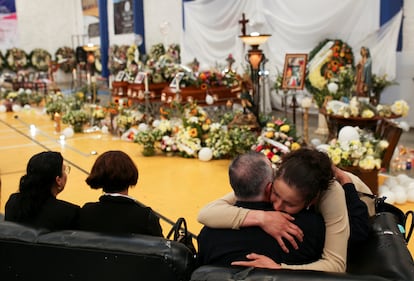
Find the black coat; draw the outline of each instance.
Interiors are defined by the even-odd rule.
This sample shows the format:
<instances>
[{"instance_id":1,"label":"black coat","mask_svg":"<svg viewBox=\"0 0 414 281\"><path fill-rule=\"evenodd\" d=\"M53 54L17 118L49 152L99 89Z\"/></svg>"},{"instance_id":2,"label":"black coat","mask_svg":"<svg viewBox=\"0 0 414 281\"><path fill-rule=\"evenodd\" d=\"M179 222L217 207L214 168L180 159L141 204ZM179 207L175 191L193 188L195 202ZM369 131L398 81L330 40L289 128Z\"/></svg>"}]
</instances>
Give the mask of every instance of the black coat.
<instances>
[{"instance_id":1,"label":"black coat","mask_svg":"<svg viewBox=\"0 0 414 281\"><path fill-rule=\"evenodd\" d=\"M134 199L123 196L118 196L104 195L99 198L99 202L93 202L87 203L81 208L78 227L82 230L101 232L113 234L126 234L131 233L158 236L163 237L162 230L160 225L158 216L154 213L150 207L145 207L141 205L136 201Z\"/></svg>"},{"instance_id":2,"label":"black coat","mask_svg":"<svg viewBox=\"0 0 414 281\"><path fill-rule=\"evenodd\" d=\"M76 205L56 198L51 196L47 199L38 214L27 220L23 221L19 221L17 218L17 214L22 203L20 193L14 193L9 198L5 206L5 220L26 224L35 227L39 227L54 230L75 229L79 214L80 207Z\"/></svg>"}]
</instances>

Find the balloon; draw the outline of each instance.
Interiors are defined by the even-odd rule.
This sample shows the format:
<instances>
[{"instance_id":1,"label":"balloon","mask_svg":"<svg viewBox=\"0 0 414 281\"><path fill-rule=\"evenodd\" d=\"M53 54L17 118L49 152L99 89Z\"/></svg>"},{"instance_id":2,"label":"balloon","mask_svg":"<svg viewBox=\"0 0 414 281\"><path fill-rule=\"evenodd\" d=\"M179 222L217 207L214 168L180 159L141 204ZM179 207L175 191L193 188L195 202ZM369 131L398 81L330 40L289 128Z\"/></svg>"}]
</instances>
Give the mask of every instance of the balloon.
<instances>
[{"instance_id":1,"label":"balloon","mask_svg":"<svg viewBox=\"0 0 414 281\"><path fill-rule=\"evenodd\" d=\"M394 192L395 196L395 203L400 204L405 204L407 200L407 195L405 191L401 190L400 190L396 192Z\"/></svg>"},{"instance_id":2,"label":"balloon","mask_svg":"<svg viewBox=\"0 0 414 281\"><path fill-rule=\"evenodd\" d=\"M349 142L355 140L359 140L360 138L358 131L355 127L349 126L344 126L339 132L338 137L338 141L341 142Z\"/></svg>"},{"instance_id":3,"label":"balloon","mask_svg":"<svg viewBox=\"0 0 414 281\"><path fill-rule=\"evenodd\" d=\"M407 186L414 180L407 175L405 174L400 174L396 177L397 179L399 184L402 185Z\"/></svg>"},{"instance_id":4,"label":"balloon","mask_svg":"<svg viewBox=\"0 0 414 281\"><path fill-rule=\"evenodd\" d=\"M135 34L134 38L134 42L137 46L141 46L143 42L143 37L139 34Z\"/></svg>"},{"instance_id":5,"label":"balloon","mask_svg":"<svg viewBox=\"0 0 414 281\"><path fill-rule=\"evenodd\" d=\"M334 82L332 82L327 85L328 89L329 92L334 94L338 91L339 85Z\"/></svg>"},{"instance_id":6,"label":"balloon","mask_svg":"<svg viewBox=\"0 0 414 281\"><path fill-rule=\"evenodd\" d=\"M207 147L204 147L203 149L202 147L198 154L198 156L199 160L204 161L210 161L212 159L213 155L213 153L211 149Z\"/></svg>"},{"instance_id":7,"label":"balloon","mask_svg":"<svg viewBox=\"0 0 414 281\"><path fill-rule=\"evenodd\" d=\"M6 112L7 109L5 105L0 105L0 112Z\"/></svg>"},{"instance_id":8,"label":"balloon","mask_svg":"<svg viewBox=\"0 0 414 281\"><path fill-rule=\"evenodd\" d=\"M399 127L400 127L406 132L408 132L410 130L410 126L406 121L402 121L399 123Z\"/></svg>"},{"instance_id":9,"label":"balloon","mask_svg":"<svg viewBox=\"0 0 414 281\"><path fill-rule=\"evenodd\" d=\"M414 189L409 189L407 193L407 200L410 202L414 202Z\"/></svg>"},{"instance_id":10,"label":"balloon","mask_svg":"<svg viewBox=\"0 0 414 281\"><path fill-rule=\"evenodd\" d=\"M208 105L212 105L214 103L214 99L213 96L212 96L208 94L207 93L205 100Z\"/></svg>"},{"instance_id":11,"label":"balloon","mask_svg":"<svg viewBox=\"0 0 414 281\"><path fill-rule=\"evenodd\" d=\"M379 194L386 193L384 192L389 192L390 190L388 186L386 185L381 185L380 187L379 185L378 192Z\"/></svg>"},{"instance_id":12,"label":"balloon","mask_svg":"<svg viewBox=\"0 0 414 281\"><path fill-rule=\"evenodd\" d=\"M69 127L65 128L62 132L62 134L67 138L69 138L73 136L74 135L74 131L72 127Z\"/></svg>"},{"instance_id":13,"label":"balloon","mask_svg":"<svg viewBox=\"0 0 414 281\"><path fill-rule=\"evenodd\" d=\"M168 35L168 34L170 30L170 23L167 21L165 21L161 23L160 26L160 30L161 34L165 36Z\"/></svg>"},{"instance_id":14,"label":"balloon","mask_svg":"<svg viewBox=\"0 0 414 281\"><path fill-rule=\"evenodd\" d=\"M20 105L16 104L15 103L12 107L12 111L14 112L18 112L22 110L22 107Z\"/></svg>"}]
</instances>

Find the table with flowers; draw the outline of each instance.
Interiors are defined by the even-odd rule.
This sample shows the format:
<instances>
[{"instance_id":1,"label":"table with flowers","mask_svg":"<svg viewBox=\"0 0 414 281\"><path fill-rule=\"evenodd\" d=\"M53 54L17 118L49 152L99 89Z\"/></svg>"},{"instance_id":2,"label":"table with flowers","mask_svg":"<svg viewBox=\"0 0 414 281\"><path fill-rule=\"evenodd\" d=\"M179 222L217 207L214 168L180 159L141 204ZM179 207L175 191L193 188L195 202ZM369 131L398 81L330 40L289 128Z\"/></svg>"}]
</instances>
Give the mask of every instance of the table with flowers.
<instances>
[{"instance_id":1,"label":"table with flowers","mask_svg":"<svg viewBox=\"0 0 414 281\"><path fill-rule=\"evenodd\" d=\"M368 103L360 102L355 97L351 99L349 104L334 100L327 102L326 106L321 108L320 112L325 116L329 131L328 140L336 138L340 129L346 126L358 127L362 129L366 129L375 132L378 122L384 119L396 119L407 115L409 110L408 104L403 100L397 100L391 105L379 104L375 106Z\"/></svg>"},{"instance_id":2,"label":"table with flowers","mask_svg":"<svg viewBox=\"0 0 414 281\"><path fill-rule=\"evenodd\" d=\"M367 129L371 131L375 132L377 125L379 121L386 117L380 116L375 116L368 118L362 117L356 116L358 117L345 117L341 115L328 114L325 109L321 109L321 113L324 114L327 121L329 131L328 140L330 140L337 137L338 133L340 129L346 126L358 127L362 129ZM402 117L400 115L393 114L387 117L389 119L394 119Z\"/></svg>"}]
</instances>

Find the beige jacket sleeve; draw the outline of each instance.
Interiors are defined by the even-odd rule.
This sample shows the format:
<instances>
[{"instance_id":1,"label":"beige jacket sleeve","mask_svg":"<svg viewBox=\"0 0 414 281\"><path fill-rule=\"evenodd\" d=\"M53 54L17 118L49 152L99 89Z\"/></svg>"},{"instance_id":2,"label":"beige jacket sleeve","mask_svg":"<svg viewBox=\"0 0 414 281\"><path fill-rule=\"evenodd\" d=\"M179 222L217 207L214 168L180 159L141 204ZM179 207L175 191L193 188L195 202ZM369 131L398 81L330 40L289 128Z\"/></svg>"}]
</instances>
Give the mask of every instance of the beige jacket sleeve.
<instances>
[{"instance_id":1,"label":"beige jacket sleeve","mask_svg":"<svg viewBox=\"0 0 414 281\"><path fill-rule=\"evenodd\" d=\"M334 182L322 196L319 205L319 209L325 220L326 234L323 252L321 259L312 263L301 265L292 265L282 264L282 268L312 270L317 270L335 272L345 272L346 268L347 250L348 240L350 233L348 216L344 191L342 187L338 182Z\"/></svg>"},{"instance_id":2,"label":"beige jacket sleeve","mask_svg":"<svg viewBox=\"0 0 414 281\"><path fill-rule=\"evenodd\" d=\"M198 221L202 224L214 228L226 228L239 229L246 216L250 209L246 209L234 206L236 200L235 196L233 192L232 192L210 203L201 209L198 215Z\"/></svg>"}]
</instances>

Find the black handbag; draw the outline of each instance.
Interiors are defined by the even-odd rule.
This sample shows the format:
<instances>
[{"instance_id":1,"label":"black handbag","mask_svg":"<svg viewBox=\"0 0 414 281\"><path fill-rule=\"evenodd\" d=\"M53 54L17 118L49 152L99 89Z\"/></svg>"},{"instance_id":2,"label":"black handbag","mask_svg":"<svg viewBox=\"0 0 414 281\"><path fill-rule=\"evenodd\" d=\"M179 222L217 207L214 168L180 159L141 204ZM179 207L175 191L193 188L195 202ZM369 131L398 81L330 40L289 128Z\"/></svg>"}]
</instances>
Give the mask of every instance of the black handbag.
<instances>
[{"instance_id":1,"label":"black handbag","mask_svg":"<svg viewBox=\"0 0 414 281\"><path fill-rule=\"evenodd\" d=\"M172 227L167 236L167 240L168 239L184 244L193 254L195 258L197 255L197 251L194 245L192 236L189 232L188 233L186 220L182 217L180 217Z\"/></svg>"},{"instance_id":2,"label":"black handbag","mask_svg":"<svg viewBox=\"0 0 414 281\"><path fill-rule=\"evenodd\" d=\"M402 234L403 234L406 241L408 243L411 237L414 227L414 211L410 210L405 213L402 210L395 206L386 202L385 201L386 197L379 197L376 195L360 192L359 191L360 196L366 196L374 200L376 215L383 212L392 213L396 217L399 229Z\"/></svg>"}]
</instances>

